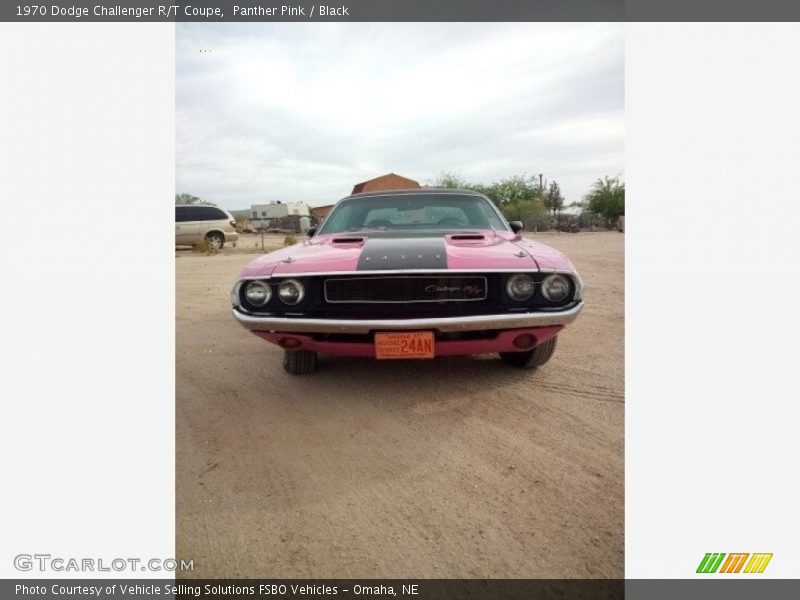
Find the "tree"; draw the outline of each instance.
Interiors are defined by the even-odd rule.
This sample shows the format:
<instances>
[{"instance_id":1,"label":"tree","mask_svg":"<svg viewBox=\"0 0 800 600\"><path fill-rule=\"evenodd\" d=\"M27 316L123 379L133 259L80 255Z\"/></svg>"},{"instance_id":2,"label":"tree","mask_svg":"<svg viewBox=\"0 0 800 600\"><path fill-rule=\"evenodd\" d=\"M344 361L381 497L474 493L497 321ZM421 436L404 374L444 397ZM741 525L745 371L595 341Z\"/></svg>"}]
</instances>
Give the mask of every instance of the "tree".
<instances>
[{"instance_id":1,"label":"tree","mask_svg":"<svg viewBox=\"0 0 800 600\"><path fill-rule=\"evenodd\" d=\"M438 188L457 189L471 189L470 184L458 174L446 171L442 171L434 181L433 186Z\"/></svg>"},{"instance_id":2,"label":"tree","mask_svg":"<svg viewBox=\"0 0 800 600\"><path fill-rule=\"evenodd\" d=\"M613 227L619 217L625 214L625 187L624 182L621 182L619 177L611 178L607 176L602 179L598 179L593 185L586 197L590 211L603 217L606 221L606 226Z\"/></svg>"},{"instance_id":3,"label":"tree","mask_svg":"<svg viewBox=\"0 0 800 600\"><path fill-rule=\"evenodd\" d=\"M556 181L553 181L550 185L548 190L544 196L543 201L544 206L552 213L554 223L557 223L558 219L558 214L563 206L564 198Z\"/></svg>"},{"instance_id":4,"label":"tree","mask_svg":"<svg viewBox=\"0 0 800 600\"><path fill-rule=\"evenodd\" d=\"M514 176L500 180L487 188L487 190L490 196L498 205L517 204L528 202L532 202L540 196L532 178L527 178L524 176Z\"/></svg>"},{"instance_id":5,"label":"tree","mask_svg":"<svg viewBox=\"0 0 800 600\"><path fill-rule=\"evenodd\" d=\"M201 199L191 194L182 193L180 194L175 194L175 205L188 205L197 204L201 203Z\"/></svg>"},{"instance_id":6,"label":"tree","mask_svg":"<svg viewBox=\"0 0 800 600\"><path fill-rule=\"evenodd\" d=\"M520 220L535 228L545 226L541 218L545 212L541 191L534 177L513 176L494 183L486 189L485 194L492 199L508 220Z\"/></svg>"},{"instance_id":7,"label":"tree","mask_svg":"<svg viewBox=\"0 0 800 600\"><path fill-rule=\"evenodd\" d=\"M545 216L546 211L542 202L542 194L537 177L515 176L509 177L487 184L470 183L458 174L444 171L432 182L435 187L471 190L487 196L501 211L508 220L521 220L533 227L539 227L546 228L550 226Z\"/></svg>"}]
</instances>

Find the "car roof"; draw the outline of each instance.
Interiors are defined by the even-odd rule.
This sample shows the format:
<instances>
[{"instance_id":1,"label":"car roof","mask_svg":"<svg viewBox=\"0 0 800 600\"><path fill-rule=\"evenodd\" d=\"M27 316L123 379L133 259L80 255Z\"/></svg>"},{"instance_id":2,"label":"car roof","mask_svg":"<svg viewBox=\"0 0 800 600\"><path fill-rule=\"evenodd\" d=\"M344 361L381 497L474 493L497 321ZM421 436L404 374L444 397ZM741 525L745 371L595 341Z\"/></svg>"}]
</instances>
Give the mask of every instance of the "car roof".
<instances>
[{"instance_id":1,"label":"car roof","mask_svg":"<svg viewBox=\"0 0 800 600\"><path fill-rule=\"evenodd\" d=\"M472 190L445 188L423 187L419 188L414 188L392 189L371 191L354 194L341 198L344 200L355 198L370 197L388 195L409 195L432 194L442 194L467 195L485 197L482 193Z\"/></svg>"},{"instance_id":2,"label":"car roof","mask_svg":"<svg viewBox=\"0 0 800 600\"><path fill-rule=\"evenodd\" d=\"M226 209L216 205L204 203L199 203L195 204L175 204L176 208L181 208L204 207L208 207L217 208L221 210L225 211Z\"/></svg>"}]
</instances>

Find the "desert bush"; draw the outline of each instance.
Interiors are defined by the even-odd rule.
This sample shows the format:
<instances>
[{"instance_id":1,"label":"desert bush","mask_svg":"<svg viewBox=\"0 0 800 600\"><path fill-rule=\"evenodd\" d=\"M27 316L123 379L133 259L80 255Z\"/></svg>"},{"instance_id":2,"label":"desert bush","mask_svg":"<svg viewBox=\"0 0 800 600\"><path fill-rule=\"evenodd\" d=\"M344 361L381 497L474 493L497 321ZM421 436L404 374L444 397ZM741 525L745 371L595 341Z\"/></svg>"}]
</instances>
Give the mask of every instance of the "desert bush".
<instances>
[{"instance_id":1,"label":"desert bush","mask_svg":"<svg viewBox=\"0 0 800 600\"><path fill-rule=\"evenodd\" d=\"M218 254L218 250L211 245L205 238L192 246L192 252L210 255Z\"/></svg>"}]
</instances>

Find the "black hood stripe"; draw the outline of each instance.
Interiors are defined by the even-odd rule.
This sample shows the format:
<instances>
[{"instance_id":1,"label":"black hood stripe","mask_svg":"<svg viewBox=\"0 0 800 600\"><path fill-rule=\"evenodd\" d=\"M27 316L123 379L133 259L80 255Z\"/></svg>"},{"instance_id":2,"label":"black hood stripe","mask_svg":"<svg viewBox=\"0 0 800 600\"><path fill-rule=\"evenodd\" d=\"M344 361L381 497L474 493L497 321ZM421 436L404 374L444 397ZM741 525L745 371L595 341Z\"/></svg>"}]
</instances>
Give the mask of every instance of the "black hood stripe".
<instances>
[{"instance_id":1,"label":"black hood stripe","mask_svg":"<svg viewBox=\"0 0 800 600\"><path fill-rule=\"evenodd\" d=\"M447 269L447 254L444 238L368 238L361 252L357 266L357 271L415 269Z\"/></svg>"}]
</instances>

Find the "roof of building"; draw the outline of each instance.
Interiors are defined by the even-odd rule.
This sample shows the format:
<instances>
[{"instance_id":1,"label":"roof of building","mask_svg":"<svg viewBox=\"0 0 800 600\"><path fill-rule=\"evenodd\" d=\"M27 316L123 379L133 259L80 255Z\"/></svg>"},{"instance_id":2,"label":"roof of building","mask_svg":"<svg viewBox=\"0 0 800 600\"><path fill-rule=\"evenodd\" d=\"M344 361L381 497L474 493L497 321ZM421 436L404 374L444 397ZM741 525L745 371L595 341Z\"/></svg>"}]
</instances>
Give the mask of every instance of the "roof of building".
<instances>
[{"instance_id":1,"label":"roof of building","mask_svg":"<svg viewBox=\"0 0 800 600\"><path fill-rule=\"evenodd\" d=\"M389 177L393 177L407 181L414 184L415 186L419 187L419 183L416 181L406 177L398 175L394 172L386 174L356 184L353 188L352 194L362 193L367 184Z\"/></svg>"}]
</instances>

